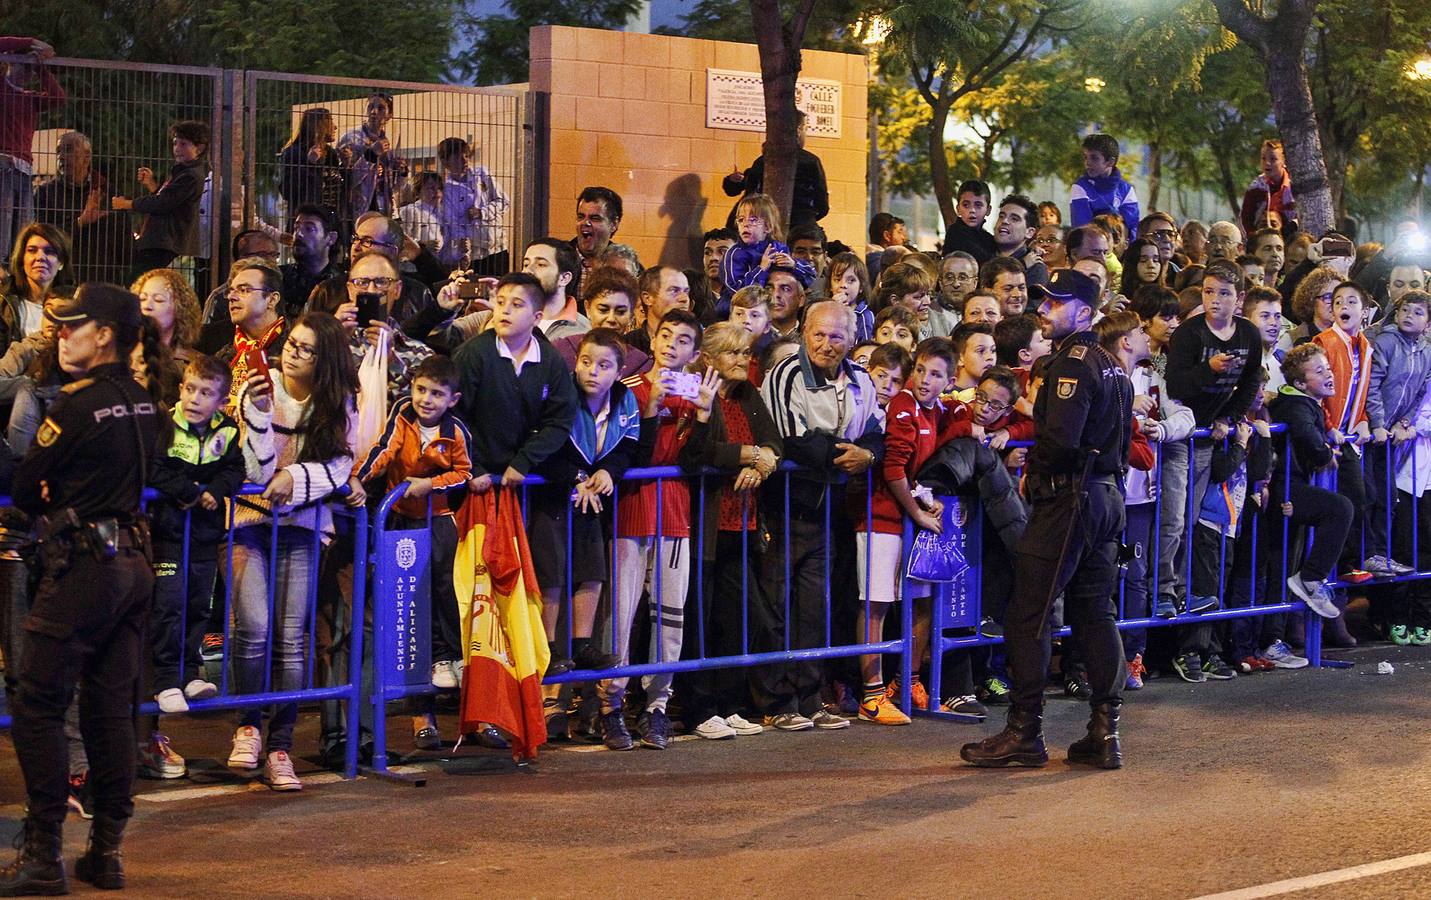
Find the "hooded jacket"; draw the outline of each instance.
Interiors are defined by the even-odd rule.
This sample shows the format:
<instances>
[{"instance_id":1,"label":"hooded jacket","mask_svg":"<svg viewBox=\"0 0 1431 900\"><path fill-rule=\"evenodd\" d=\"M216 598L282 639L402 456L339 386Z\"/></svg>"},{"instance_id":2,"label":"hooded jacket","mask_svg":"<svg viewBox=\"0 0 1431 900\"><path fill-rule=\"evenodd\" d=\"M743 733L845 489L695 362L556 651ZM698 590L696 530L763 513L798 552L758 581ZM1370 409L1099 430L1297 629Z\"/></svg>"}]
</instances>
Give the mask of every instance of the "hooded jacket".
<instances>
[{"instance_id":1,"label":"hooded jacket","mask_svg":"<svg viewBox=\"0 0 1431 900\"><path fill-rule=\"evenodd\" d=\"M1136 192L1132 185L1123 178L1119 169L1115 166L1108 175L1095 178L1085 175L1075 181L1070 196L1070 219L1073 227L1087 225L1098 215L1109 213L1121 216L1124 222L1129 243L1137 238L1137 227L1140 220L1140 207Z\"/></svg>"},{"instance_id":2,"label":"hooded jacket","mask_svg":"<svg viewBox=\"0 0 1431 900\"><path fill-rule=\"evenodd\" d=\"M1278 458L1288 460L1291 478L1302 483L1311 483L1316 471L1329 465L1334 459L1333 451L1326 438L1325 416L1320 403L1310 396L1290 385L1283 385L1268 405L1268 412L1273 422L1286 424L1285 432L1274 434L1274 449ZM1281 474L1271 479L1274 496L1281 496L1284 492Z\"/></svg>"},{"instance_id":3,"label":"hooded jacket","mask_svg":"<svg viewBox=\"0 0 1431 900\"><path fill-rule=\"evenodd\" d=\"M1372 428L1389 428L1403 420L1410 422L1415 418L1421 398L1431 377L1431 348L1424 339L1408 339L1391 323L1375 335L1372 344L1372 358L1368 391L1365 402L1366 417Z\"/></svg>"}]
</instances>

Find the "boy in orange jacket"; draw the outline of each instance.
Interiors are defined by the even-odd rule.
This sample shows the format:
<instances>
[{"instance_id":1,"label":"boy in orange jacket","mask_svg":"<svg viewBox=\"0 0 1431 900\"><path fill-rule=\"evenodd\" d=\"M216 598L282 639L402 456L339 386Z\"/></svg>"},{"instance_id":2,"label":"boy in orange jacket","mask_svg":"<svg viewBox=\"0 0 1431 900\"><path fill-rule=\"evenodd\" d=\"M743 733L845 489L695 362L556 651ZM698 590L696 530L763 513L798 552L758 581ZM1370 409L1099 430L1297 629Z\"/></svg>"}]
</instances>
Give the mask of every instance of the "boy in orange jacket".
<instances>
[{"instance_id":1,"label":"boy in orange jacket","mask_svg":"<svg viewBox=\"0 0 1431 900\"><path fill-rule=\"evenodd\" d=\"M1353 525L1341 557L1341 568L1354 580L1364 580L1370 576L1361 571L1362 531L1367 500L1361 469L1361 447L1370 441L1372 436L1366 409L1366 400L1370 386L1373 346L1363 332L1367 298L1363 287L1349 280L1334 288L1332 303L1333 324L1312 339L1325 353L1335 381L1334 394L1322 400L1329 441L1343 448L1337 467L1336 491L1351 501L1354 508Z\"/></svg>"}]
</instances>

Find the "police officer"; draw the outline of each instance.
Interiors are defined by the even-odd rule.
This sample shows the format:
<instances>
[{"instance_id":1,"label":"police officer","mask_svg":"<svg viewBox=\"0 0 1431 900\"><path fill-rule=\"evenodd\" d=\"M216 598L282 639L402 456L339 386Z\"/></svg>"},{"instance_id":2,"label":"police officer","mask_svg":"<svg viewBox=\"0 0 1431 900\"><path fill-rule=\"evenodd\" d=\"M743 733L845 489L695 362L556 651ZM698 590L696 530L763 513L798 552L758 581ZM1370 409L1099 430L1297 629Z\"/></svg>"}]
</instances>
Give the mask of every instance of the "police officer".
<instances>
[{"instance_id":1,"label":"police officer","mask_svg":"<svg viewBox=\"0 0 1431 900\"><path fill-rule=\"evenodd\" d=\"M1041 330L1058 348L1047 364L1034 406L1035 444L1027 457L1025 491L1033 509L1016 553L1014 589L1006 615L1005 644L1013 690L1006 728L1000 734L962 747L961 758L977 767L1043 766L1048 760L1041 728L1044 690L1051 653L1049 615L1055 599L1063 592L1065 615L1089 668L1093 711L1088 737L1070 747L1068 759L1116 769L1121 763L1117 724L1126 669L1113 600L1118 570L1119 541L1124 525L1122 482L1131 436L1131 385L1117 359L1101 346L1090 328L1099 293L1098 284L1081 273L1062 269L1042 291Z\"/></svg>"},{"instance_id":2,"label":"police officer","mask_svg":"<svg viewBox=\"0 0 1431 900\"><path fill-rule=\"evenodd\" d=\"M24 620L12 734L29 799L19 858L0 872L0 896L67 893L66 875L61 853L61 832L69 789L63 719L79 682L81 730L90 761L95 811L88 849L75 865L78 878L105 889L124 886L119 842L133 808L131 786L135 768L134 706L143 651L142 639L153 583L139 507L146 463L160 436L161 418L157 402L131 375L129 360L146 327L137 296L117 286L87 282L70 302L46 312L59 325L58 364L75 379L52 405L31 449L14 474L13 501L37 517L41 572L31 608Z\"/></svg>"}]
</instances>

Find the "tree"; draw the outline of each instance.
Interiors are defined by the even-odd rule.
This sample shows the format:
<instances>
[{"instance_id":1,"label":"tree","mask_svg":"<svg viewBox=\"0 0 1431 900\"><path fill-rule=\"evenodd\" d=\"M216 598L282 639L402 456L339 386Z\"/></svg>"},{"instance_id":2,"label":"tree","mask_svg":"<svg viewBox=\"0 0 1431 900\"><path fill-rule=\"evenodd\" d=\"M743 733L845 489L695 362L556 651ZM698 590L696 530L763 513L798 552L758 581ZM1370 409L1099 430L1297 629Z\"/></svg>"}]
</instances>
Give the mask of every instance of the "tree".
<instances>
[{"instance_id":1,"label":"tree","mask_svg":"<svg viewBox=\"0 0 1431 900\"><path fill-rule=\"evenodd\" d=\"M1224 25L1255 51L1264 66L1266 87L1284 146L1288 169L1297 200L1299 223L1302 229L1314 235L1320 235L1333 227L1335 221L1333 201L1317 116L1313 101L1305 59L1307 39L1319 0L1281 0L1270 17L1262 13L1262 3L1248 6L1248 0L1212 0Z\"/></svg>"},{"instance_id":2,"label":"tree","mask_svg":"<svg viewBox=\"0 0 1431 900\"><path fill-rule=\"evenodd\" d=\"M766 118L766 139L763 147L764 161L764 189L788 221L793 199L794 177L799 146L795 86L801 67L801 48L816 0L798 0L787 19L779 0L750 0L750 11L760 58Z\"/></svg>"},{"instance_id":3,"label":"tree","mask_svg":"<svg viewBox=\"0 0 1431 900\"><path fill-rule=\"evenodd\" d=\"M505 0L506 14L482 15L462 14L457 28L469 38L469 49L456 54L455 68L465 80L481 85L525 82L529 76L529 30L539 25L559 25L606 29L618 29L624 26L641 7L641 0Z\"/></svg>"},{"instance_id":4,"label":"tree","mask_svg":"<svg viewBox=\"0 0 1431 900\"><path fill-rule=\"evenodd\" d=\"M945 126L956 103L969 94L989 88L1011 65L1033 53L1044 40L1077 27L1073 14L1079 0L1009 0L992 4L979 0L910 0L887 8L883 13L891 27L886 43L887 56L899 60L930 109L926 137L933 189L946 227L954 221L955 213L952 178L944 144Z\"/></svg>"}]
</instances>

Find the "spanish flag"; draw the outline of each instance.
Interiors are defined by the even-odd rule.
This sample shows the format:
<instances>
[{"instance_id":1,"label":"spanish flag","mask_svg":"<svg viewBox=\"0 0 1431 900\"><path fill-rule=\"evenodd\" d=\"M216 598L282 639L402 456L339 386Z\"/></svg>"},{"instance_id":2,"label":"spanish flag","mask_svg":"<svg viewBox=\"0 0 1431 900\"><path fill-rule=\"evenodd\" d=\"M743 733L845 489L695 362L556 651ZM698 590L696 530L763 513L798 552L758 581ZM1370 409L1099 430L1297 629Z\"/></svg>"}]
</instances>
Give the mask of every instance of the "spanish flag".
<instances>
[{"instance_id":1,"label":"spanish flag","mask_svg":"<svg viewBox=\"0 0 1431 900\"><path fill-rule=\"evenodd\" d=\"M542 604L515 492L498 488L481 495L470 495L455 513L459 539L454 565L454 585L461 617L466 658L463 675L460 727L463 734L477 730L479 721L495 725L512 736L511 747L514 760L532 759L546 738L541 681L551 657L541 618Z\"/></svg>"}]
</instances>

